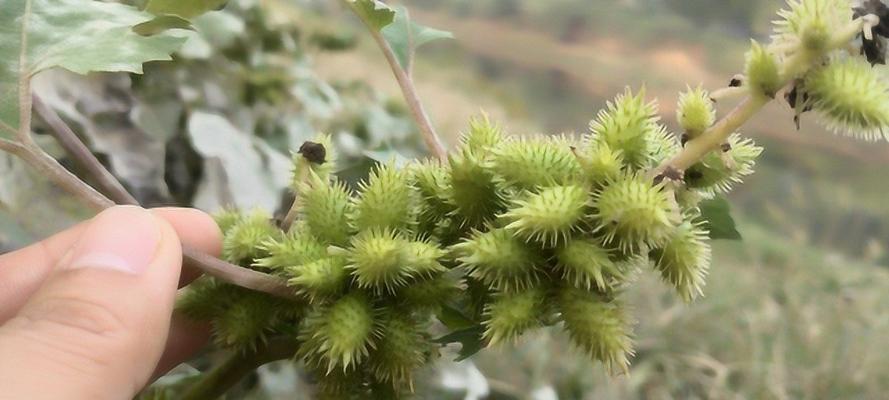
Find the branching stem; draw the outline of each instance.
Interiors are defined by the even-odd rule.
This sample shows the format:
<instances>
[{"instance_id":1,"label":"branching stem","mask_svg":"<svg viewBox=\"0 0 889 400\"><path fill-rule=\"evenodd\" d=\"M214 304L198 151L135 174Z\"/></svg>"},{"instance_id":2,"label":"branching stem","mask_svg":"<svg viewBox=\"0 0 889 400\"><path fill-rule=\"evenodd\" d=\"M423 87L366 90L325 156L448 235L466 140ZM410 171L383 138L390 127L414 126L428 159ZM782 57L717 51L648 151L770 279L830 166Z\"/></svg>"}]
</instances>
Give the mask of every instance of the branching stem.
<instances>
[{"instance_id":1,"label":"branching stem","mask_svg":"<svg viewBox=\"0 0 889 400\"><path fill-rule=\"evenodd\" d=\"M686 143L682 151L650 172L649 176L653 178L659 175L668 169L683 171L696 163L711 151L716 149L772 99L760 94L749 94L736 107L700 136ZM822 54L812 54L809 50L802 49L785 59L781 67L781 75L786 86L809 70L822 55L838 48L844 47L858 35L866 24L875 24L879 22L879 18L870 14L853 21L836 34Z\"/></svg>"},{"instance_id":2,"label":"branching stem","mask_svg":"<svg viewBox=\"0 0 889 400\"><path fill-rule=\"evenodd\" d=\"M64 149L70 155L80 164L95 181L99 187L110 199L119 204L137 205L139 203L115 177L106 169L72 130L61 118L55 110L48 106L35 94L33 98L33 108L50 127L50 133Z\"/></svg>"},{"instance_id":3,"label":"branching stem","mask_svg":"<svg viewBox=\"0 0 889 400\"><path fill-rule=\"evenodd\" d=\"M414 119L421 133L429 152L437 159L446 160L447 156L447 151L444 147L428 115L418 94L411 74L400 65L393 50L381 32L375 28L359 14L349 0L343 0L348 8L354 12L365 25L385 57L393 73Z\"/></svg>"},{"instance_id":4,"label":"branching stem","mask_svg":"<svg viewBox=\"0 0 889 400\"><path fill-rule=\"evenodd\" d=\"M301 188L297 186L293 188L294 199L290 207L281 224L281 228L285 231L289 231L299 214L300 200L300 192ZM307 165L299 170L299 175L296 179L297 182L305 182L308 177L308 174L311 167ZM305 160L300 160L300 162L309 163Z\"/></svg>"},{"instance_id":5,"label":"branching stem","mask_svg":"<svg viewBox=\"0 0 889 400\"><path fill-rule=\"evenodd\" d=\"M298 344L295 340L287 338L277 338L260 345L255 350L241 351L236 351L220 365L202 376L200 380L187 389L180 399L185 400L210 400L219 398L246 376L261 366L276 361L292 358L298 349Z\"/></svg>"},{"instance_id":6,"label":"branching stem","mask_svg":"<svg viewBox=\"0 0 889 400\"><path fill-rule=\"evenodd\" d=\"M24 142L4 139L0 140L0 150L17 156L38 172L66 191L72 194L88 207L98 212L117 204L66 169L35 143L29 134ZM186 267L194 268L221 280L238 286L284 298L292 299L297 297L283 279L229 263L183 245L183 260ZM139 204L123 187L120 183L95 157L67 125L56 113L47 107L42 110L52 131L72 157L78 163L99 182L104 182L110 187L117 187L121 191L115 194L119 202L125 204ZM38 99L34 102L40 112L39 104L45 107Z\"/></svg>"},{"instance_id":7,"label":"branching stem","mask_svg":"<svg viewBox=\"0 0 889 400\"><path fill-rule=\"evenodd\" d=\"M726 139L764 106L770 99L764 96L749 95L739 105L698 138L688 142L681 152L654 171L653 177L659 174L669 166L679 171L683 171L697 162L711 151L717 149Z\"/></svg>"}]
</instances>

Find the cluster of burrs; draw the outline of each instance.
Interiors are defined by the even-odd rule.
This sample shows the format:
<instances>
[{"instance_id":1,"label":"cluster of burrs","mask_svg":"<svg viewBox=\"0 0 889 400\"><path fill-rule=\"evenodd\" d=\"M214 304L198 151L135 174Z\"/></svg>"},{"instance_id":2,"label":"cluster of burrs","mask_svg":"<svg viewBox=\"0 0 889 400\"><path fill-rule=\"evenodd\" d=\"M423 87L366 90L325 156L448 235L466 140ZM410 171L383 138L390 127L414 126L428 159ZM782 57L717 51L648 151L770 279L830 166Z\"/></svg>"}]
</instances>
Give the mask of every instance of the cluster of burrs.
<instances>
[{"instance_id":1,"label":"cluster of burrs","mask_svg":"<svg viewBox=\"0 0 889 400\"><path fill-rule=\"evenodd\" d=\"M514 341L530 328L560 325L579 348L614 371L625 371L632 352L632 319L620 298L642 270L659 274L687 302L701 295L710 262L709 236L699 202L729 190L751 172L761 149L728 128L782 92L799 112L811 109L820 113L829 127L867 138L881 137L889 122L889 84L870 66L875 59L867 41L884 33L880 20L886 8L871 1L855 12L845 0L790 0L769 45L752 44L744 74L729 89L714 93L692 87L680 96L676 116L683 133L673 136L659 121L656 104L629 89L607 105L581 137L555 136L513 137L485 118L475 119L458 145L444 161L416 162L400 168L392 164L379 164L355 190L336 178L334 152L326 135L304 145L294 157L294 207L281 225L261 211L223 213L217 218L225 234L226 260L285 278L293 290L294 299L284 300L205 278L195 285L180 304L191 316L211 321L219 344L244 351L272 337L290 337L300 345L295 355L316 378L321 398L393 398L411 390L414 373L439 355L440 346L433 336L437 317L456 314L479 327L479 339L485 346ZM718 123L713 100L733 94L747 94L748 100ZM706 149L689 161L686 145ZM865 50L849 48L860 34L865 39ZM686 162L681 170L671 166L676 159Z\"/></svg>"},{"instance_id":2,"label":"cluster of burrs","mask_svg":"<svg viewBox=\"0 0 889 400\"><path fill-rule=\"evenodd\" d=\"M397 168L390 164L378 165L354 193L331 173L335 165L328 137L305 145L294 158L294 222L285 229L275 224L266 212L225 212L217 218L225 234L224 256L228 261L284 277L300 300L282 300L207 279L192 289L181 305L191 315L212 321L218 343L245 350L272 336L290 335L301 343L296 355L315 374L322 395L333 398L410 391L413 373L438 355L438 346L430 335L430 325L444 306L483 326L483 341L489 345L513 341L530 328L562 323L574 342L592 357L617 370L625 370L631 350L631 319L618 298L638 270L650 265L688 301L700 294L710 261L708 238L695 204L702 198L727 189L749 172L760 149L733 135L730 149L717 151L690 170L689 184L680 186L667 179L656 183L645 173L680 150L680 142L658 123L655 105L629 90L608 105L591 126L591 133L575 141L566 137L509 137L486 119L475 119L458 147L445 162L420 162ZM682 97L683 123L691 133L713 123L714 112L705 92L699 90Z\"/></svg>"}]
</instances>

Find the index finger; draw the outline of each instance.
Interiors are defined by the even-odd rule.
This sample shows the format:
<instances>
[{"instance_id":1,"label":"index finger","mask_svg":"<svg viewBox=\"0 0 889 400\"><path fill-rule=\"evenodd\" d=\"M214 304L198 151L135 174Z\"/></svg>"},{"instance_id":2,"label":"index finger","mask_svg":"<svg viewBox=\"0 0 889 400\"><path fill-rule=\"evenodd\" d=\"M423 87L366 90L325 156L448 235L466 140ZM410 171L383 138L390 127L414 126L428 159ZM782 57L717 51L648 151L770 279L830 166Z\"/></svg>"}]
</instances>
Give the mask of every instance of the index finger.
<instances>
[{"instance_id":1,"label":"index finger","mask_svg":"<svg viewBox=\"0 0 889 400\"><path fill-rule=\"evenodd\" d=\"M55 235L17 251L0 256L0 323L7 320L17 312L27 300L41 285L77 240L90 221L86 221ZM204 213L197 210L181 208L159 208L151 211L156 215L168 221L184 244L210 254L217 255L221 252L221 233L213 220ZM200 274L195 271L183 271L179 285L187 284Z\"/></svg>"}]
</instances>

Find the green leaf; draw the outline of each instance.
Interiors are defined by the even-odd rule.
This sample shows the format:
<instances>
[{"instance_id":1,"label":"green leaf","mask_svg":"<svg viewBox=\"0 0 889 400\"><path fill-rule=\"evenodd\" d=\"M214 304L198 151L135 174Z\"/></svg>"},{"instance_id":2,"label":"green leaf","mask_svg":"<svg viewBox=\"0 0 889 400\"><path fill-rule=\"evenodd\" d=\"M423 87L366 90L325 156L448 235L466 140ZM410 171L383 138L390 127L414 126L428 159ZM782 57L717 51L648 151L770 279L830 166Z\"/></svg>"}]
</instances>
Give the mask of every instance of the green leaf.
<instances>
[{"instance_id":1,"label":"green leaf","mask_svg":"<svg viewBox=\"0 0 889 400\"><path fill-rule=\"evenodd\" d=\"M348 2L355 12L368 26L376 31L381 31L383 28L392 23L395 18L396 12L383 2L376 0L348 0Z\"/></svg>"},{"instance_id":2,"label":"green leaf","mask_svg":"<svg viewBox=\"0 0 889 400\"><path fill-rule=\"evenodd\" d=\"M226 4L228 0L149 0L145 8L145 10L156 15L173 15L188 19L195 17L209 11L220 9Z\"/></svg>"},{"instance_id":3,"label":"green leaf","mask_svg":"<svg viewBox=\"0 0 889 400\"><path fill-rule=\"evenodd\" d=\"M382 34L394 52L399 63L405 71L411 71L414 55L417 49L423 45L432 41L440 39L451 39L455 36L450 32L440 30L420 25L411 20L408 10L403 7L396 8L396 14L393 22L382 29Z\"/></svg>"},{"instance_id":4,"label":"green leaf","mask_svg":"<svg viewBox=\"0 0 889 400\"><path fill-rule=\"evenodd\" d=\"M444 345L455 343L460 343L462 346L455 361L459 362L472 356L485 347L483 338L484 328L481 324L473 326L455 331L434 340L434 342Z\"/></svg>"},{"instance_id":5,"label":"green leaf","mask_svg":"<svg viewBox=\"0 0 889 400\"><path fill-rule=\"evenodd\" d=\"M21 118L29 116L30 79L39 72L56 67L64 68L83 75L92 71L126 72L141 73L143 63L155 60L171 60L170 54L180 47L184 39L168 33L145 37L133 31L133 26L152 20L152 15L123 4L78 0L6 0L0 8L0 89L0 132L8 133L29 127L20 127ZM19 105L25 101L25 108Z\"/></svg>"},{"instance_id":6,"label":"green leaf","mask_svg":"<svg viewBox=\"0 0 889 400\"><path fill-rule=\"evenodd\" d=\"M705 200L700 203L701 217L705 222L705 226L709 230L711 239L741 240L743 238L736 228L735 222L730 213L730 205L726 198L722 196L718 196L711 199Z\"/></svg>"},{"instance_id":7,"label":"green leaf","mask_svg":"<svg viewBox=\"0 0 889 400\"><path fill-rule=\"evenodd\" d=\"M174 15L162 15L151 20L134 26L133 31L142 36L151 36L170 29L193 29L190 21L181 17Z\"/></svg>"},{"instance_id":8,"label":"green leaf","mask_svg":"<svg viewBox=\"0 0 889 400\"><path fill-rule=\"evenodd\" d=\"M456 308L449 305L444 305L436 314L437 319L449 329L455 331L470 328L477 324L470 319L461 311Z\"/></svg>"}]
</instances>

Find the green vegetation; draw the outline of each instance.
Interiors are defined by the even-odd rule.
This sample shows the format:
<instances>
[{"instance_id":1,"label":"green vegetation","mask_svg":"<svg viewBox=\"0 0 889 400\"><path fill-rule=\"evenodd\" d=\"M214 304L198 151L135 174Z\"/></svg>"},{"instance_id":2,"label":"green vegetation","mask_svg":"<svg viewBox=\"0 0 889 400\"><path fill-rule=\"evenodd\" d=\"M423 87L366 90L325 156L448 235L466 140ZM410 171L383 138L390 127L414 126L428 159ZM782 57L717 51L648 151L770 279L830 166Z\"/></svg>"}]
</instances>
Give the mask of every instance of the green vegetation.
<instances>
[{"instance_id":1,"label":"green vegetation","mask_svg":"<svg viewBox=\"0 0 889 400\"><path fill-rule=\"evenodd\" d=\"M880 243L885 217L878 169L845 166L849 158L873 153L829 136L775 133L813 119L842 134L880 140L889 122L889 88L878 71L848 45L860 36L882 32L880 21L840 0L792 0L769 44L752 43L742 77L728 90L705 91L725 85L724 60L714 73L699 56L682 57L688 39L727 27L744 35L763 31L756 22L772 11L768 2L595 2L480 1L447 3L456 19L443 17L441 1L415 1L430 8L420 16L456 23L456 32L504 32L523 39L527 52L497 45L496 35L477 34L471 47L501 98L537 111L522 116L535 124L581 131L581 135L514 136L485 117L473 120L460 141L445 155L413 82L454 78L441 72L456 55L454 47L439 47L431 62L415 58L416 47L450 33L416 24L405 11L373 0L342 1L371 34L337 20L323 6L297 7L284 1L234 2L217 12L218 2L169 2L149 1L144 11L118 4L88 2L97 14L121 23L100 39L126 51L109 55L77 29L92 29L90 18L28 43L27 24L6 39L26 62L0 64L0 89L35 86L39 119L30 125L30 89L0 107L1 147L98 210L112 201L71 176L42 151L46 144L32 130L60 135L41 103L59 112L83 134L143 203L170 202L229 209L218 216L226 234L221 275L200 279L180 301L183 312L213 324L216 352L229 358L199 375L167 380L144 394L146 398L215 398L234 386L233 395L265 396L267 371L253 372L261 363L296 357L314 394L322 398L463 397L439 387L434 366L469 356L480 367L495 398L525 398L550 390L561 398L616 397L871 398L884 393L889 361L875 350L886 346L889 326L880 316L889 302L887 273L873 266L885 255ZM312 53L350 51L368 58L366 37L382 50L405 101L383 97L369 85L340 76L331 84L313 73ZM750 174L763 149L736 131L771 100L787 100L795 112L764 110L786 124L766 132L767 158L747 189L734 193L742 217L736 227L723 196ZM670 50L648 45L597 56L577 52L585 42L610 47L602 32L627 32L615 42L624 46L675 26ZM173 63L147 65L144 76L119 73L81 78L36 72L59 66L75 71L130 71L175 52ZM515 89L499 84L549 68L559 71L522 89L545 95L510 101ZM73 36L94 52L43 54L57 35ZM135 132L146 153L125 151L108 143L119 128ZM626 81L638 86L650 76L648 90L624 90L585 127L590 111ZM118 202L131 201L110 182L94 177L96 186ZM0 18L52 14L40 7L0 11ZM724 45L710 35L704 45L724 52L750 45L741 39ZM679 91L677 106L657 106L650 98ZM456 89L471 103L477 76ZM166 159L162 168L145 168L145 156ZM774 211L789 199L801 202L792 212ZM73 0L59 0L61 15L73 13ZM833 158L802 152L820 144ZM260 378L221 382L226 373ZM424 154L423 143L434 160L406 162ZM663 13L657 18L640 18L641 9ZM630 372L627 377L607 377L601 367L611 372ZM710 241L742 236L743 244ZM74 152L66 164L92 157ZM87 176L91 170L79 163L73 171ZM661 117L676 115L676 124L661 123ZM862 187L851 189L836 182L844 179ZM865 171L847 180L851 167ZM564 109L557 100L581 103ZM744 97L731 112L732 96ZM377 72L369 81L392 76ZM846 197L839 207L829 199Z\"/></svg>"}]
</instances>

